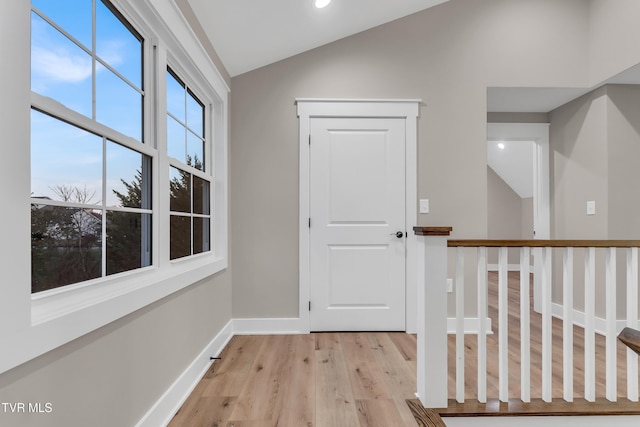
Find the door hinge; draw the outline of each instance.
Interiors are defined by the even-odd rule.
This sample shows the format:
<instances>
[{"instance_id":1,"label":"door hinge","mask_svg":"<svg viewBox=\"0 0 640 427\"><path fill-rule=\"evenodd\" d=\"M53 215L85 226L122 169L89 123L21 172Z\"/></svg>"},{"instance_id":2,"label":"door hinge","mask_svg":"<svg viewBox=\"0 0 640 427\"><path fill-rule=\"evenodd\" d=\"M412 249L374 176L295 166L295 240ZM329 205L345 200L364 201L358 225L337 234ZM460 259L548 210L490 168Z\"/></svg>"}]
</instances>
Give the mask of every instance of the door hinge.
<instances>
[{"instance_id":1,"label":"door hinge","mask_svg":"<svg viewBox=\"0 0 640 427\"><path fill-rule=\"evenodd\" d=\"M311 311L311 301L309 301L308 308L309 306L309 311Z\"/></svg>"},{"instance_id":2,"label":"door hinge","mask_svg":"<svg viewBox=\"0 0 640 427\"><path fill-rule=\"evenodd\" d=\"M308 227L311 228L311 220L309 217L308 223Z\"/></svg>"},{"instance_id":3,"label":"door hinge","mask_svg":"<svg viewBox=\"0 0 640 427\"><path fill-rule=\"evenodd\" d=\"M309 133L309 135L308 142L310 146L311 143L311 136Z\"/></svg>"}]
</instances>

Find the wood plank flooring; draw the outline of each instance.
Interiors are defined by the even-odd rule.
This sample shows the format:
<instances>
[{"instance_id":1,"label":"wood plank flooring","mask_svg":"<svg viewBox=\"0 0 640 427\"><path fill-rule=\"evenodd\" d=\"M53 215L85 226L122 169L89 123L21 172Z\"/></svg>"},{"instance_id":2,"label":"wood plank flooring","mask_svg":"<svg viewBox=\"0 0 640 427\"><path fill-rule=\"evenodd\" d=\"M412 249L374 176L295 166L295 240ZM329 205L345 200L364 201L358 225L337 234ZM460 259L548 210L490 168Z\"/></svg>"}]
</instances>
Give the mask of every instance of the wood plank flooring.
<instances>
[{"instance_id":1,"label":"wood plank flooring","mask_svg":"<svg viewBox=\"0 0 640 427\"><path fill-rule=\"evenodd\" d=\"M402 333L316 333L308 335L263 336L235 336L221 354L222 360L215 362L171 422L169 426L248 427L259 426L300 427L309 426L364 427L415 426L416 422L406 403L407 399L415 398L415 336Z\"/></svg>"},{"instance_id":2,"label":"wood plank flooring","mask_svg":"<svg viewBox=\"0 0 640 427\"><path fill-rule=\"evenodd\" d=\"M419 409L415 399L411 404L421 422L417 423L406 401L415 398L416 382L416 336L403 333L314 333L307 335L266 336L235 336L221 354L222 359L214 363L171 422L170 426L209 427L296 427L315 426L319 427L438 426L438 413ZM475 335L466 335L465 339L466 373L466 404L443 411L442 416L451 416L457 413L485 413L507 410L512 407L521 413L540 412L545 406L534 402L533 406L496 404L478 405L474 400L476 396L476 369L477 351ZM509 284L510 398L520 398L519 280L518 273L509 273ZM497 398L497 274L489 273L489 315L492 319L494 335L488 336L488 398ZM541 347L540 316L531 310L531 363L532 399L541 397ZM553 319L553 402L562 403L562 321ZM583 329L574 327L574 390L577 401L584 389L584 368ZM623 398L626 390L625 347L618 345L619 375L618 379L619 411L638 408L638 403L631 404ZM596 389L598 398L604 396L604 337L596 336ZM455 397L455 336L449 335L449 397ZM600 402L595 407L610 411L612 404ZM548 409L557 410L556 405Z\"/></svg>"}]
</instances>

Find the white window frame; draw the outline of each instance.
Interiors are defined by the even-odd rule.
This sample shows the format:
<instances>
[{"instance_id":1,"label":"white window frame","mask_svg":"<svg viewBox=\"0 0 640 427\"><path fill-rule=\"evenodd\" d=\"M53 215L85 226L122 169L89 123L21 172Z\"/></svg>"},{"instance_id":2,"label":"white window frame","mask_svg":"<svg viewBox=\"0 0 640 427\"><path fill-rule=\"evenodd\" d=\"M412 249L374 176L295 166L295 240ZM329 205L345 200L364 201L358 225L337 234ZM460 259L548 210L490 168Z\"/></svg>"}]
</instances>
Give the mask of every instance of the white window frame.
<instances>
[{"instance_id":1,"label":"white window frame","mask_svg":"<svg viewBox=\"0 0 640 427\"><path fill-rule=\"evenodd\" d=\"M227 152L228 94L229 88L173 1L169 0L112 0L111 2L145 39L145 112L145 143L135 147L141 152L153 157L153 242L153 262L151 266L92 281L67 286L43 296L31 295L30 198L30 109L32 104L54 102L30 93L30 2L0 2L0 55L13 58L3 70L3 97L0 101L0 113L8 126L4 129L6 140L23 142L3 145L3 154L0 158L0 178L12 184L5 194L0 225L0 256L2 260L3 278L0 288L0 340L7 351L0 352L0 374L8 370L122 317L227 268L227 207L228 201ZM211 142L209 156L211 191L211 251L174 262L169 262L169 236L167 232L169 217L166 141L164 78L168 56L176 63L204 94Z\"/></svg>"},{"instance_id":2,"label":"white window frame","mask_svg":"<svg viewBox=\"0 0 640 427\"><path fill-rule=\"evenodd\" d=\"M197 217L210 219L211 228L210 231L210 250L202 253L193 254L193 227L191 238L191 254L186 256L170 260L170 262L179 262L186 259L208 253L213 250L213 228L214 214L213 210L214 206L214 194L213 190L215 183L213 178L216 166L214 162L215 155L212 149L212 140L216 124L211 120L212 104L203 99L203 93L207 93L202 88L203 81L196 83L189 73L182 67L177 59L169 52L167 63L167 67L165 67L163 91L166 97L166 72L169 68L204 105L205 109L204 130L204 137L205 143L203 159L204 165L204 171L196 168L178 160L170 157L167 158L169 167L173 167L200 178L208 182L210 190L210 214L207 215L173 211L169 210L169 220L172 215L187 217L191 219ZM162 125L163 129L167 130L167 110L165 107ZM192 207L193 199L193 185L190 190L192 191L190 201ZM165 145L163 153L167 153L167 148ZM167 171L166 179L170 179ZM170 230L170 223L166 229Z\"/></svg>"}]
</instances>

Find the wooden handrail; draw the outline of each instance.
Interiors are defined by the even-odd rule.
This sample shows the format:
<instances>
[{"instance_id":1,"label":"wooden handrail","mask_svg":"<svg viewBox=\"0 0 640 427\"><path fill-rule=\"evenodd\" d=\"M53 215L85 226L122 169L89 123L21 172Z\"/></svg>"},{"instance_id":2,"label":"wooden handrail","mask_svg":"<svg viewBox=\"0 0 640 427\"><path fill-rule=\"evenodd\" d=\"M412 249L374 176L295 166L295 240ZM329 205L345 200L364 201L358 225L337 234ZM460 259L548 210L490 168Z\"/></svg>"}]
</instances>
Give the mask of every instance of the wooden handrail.
<instances>
[{"instance_id":1,"label":"wooden handrail","mask_svg":"<svg viewBox=\"0 0 640 427\"><path fill-rule=\"evenodd\" d=\"M449 236L453 228L449 226L414 226L413 229L415 234L421 236Z\"/></svg>"},{"instance_id":2,"label":"wooden handrail","mask_svg":"<svg viewBox=\"0 0 640 427\"><path fill-rule=\"evenodd\" d=\"M448 247L575 247L586 248L590 247L599 248L607 248L611 247L620 248L627 248L640 247L640 240L482 240L478 239L456 240L448 240Z\"/></svg>"},{"instance_id":3,"label":"wooden handrail","mask_svg":"<svg viewBox=\"0 0 640 427\"><path fill-rule=\"evenodd\" d=\"M618 336L618 339L628 347L636 353L640 355L640 331L631 328L625 327Z\"/></svg>"}]
</instances>

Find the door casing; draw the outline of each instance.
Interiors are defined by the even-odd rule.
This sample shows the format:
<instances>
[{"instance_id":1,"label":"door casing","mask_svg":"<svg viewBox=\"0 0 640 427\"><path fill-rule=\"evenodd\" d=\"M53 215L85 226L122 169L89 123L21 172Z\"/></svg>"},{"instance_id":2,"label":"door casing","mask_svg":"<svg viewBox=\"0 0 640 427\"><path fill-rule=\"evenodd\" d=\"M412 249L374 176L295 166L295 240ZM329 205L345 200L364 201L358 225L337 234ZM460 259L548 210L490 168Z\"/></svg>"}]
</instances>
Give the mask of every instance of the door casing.
<instances>
[{"instance_id":1,"label":"door casing","mask_svg":"<svg viewBox=\"0 0 640 427\"><path fill-rule=\"evenodd\" d=\"M309 312L310 290L310 248L309 229L310 205L310 119L322 117L351 118L403 118L405 123L405 204L405 223L407 228L406 251L406 308L406 332L415 333L417 326L417 240L412 230L413 225L417 225L417 122L421 100L417 99L401 100L360 100L338 99L301 99L296 99L297 111L299 121L299 326L301 332L310 332L310 316Z\"/></svg>"}]
</instances>

